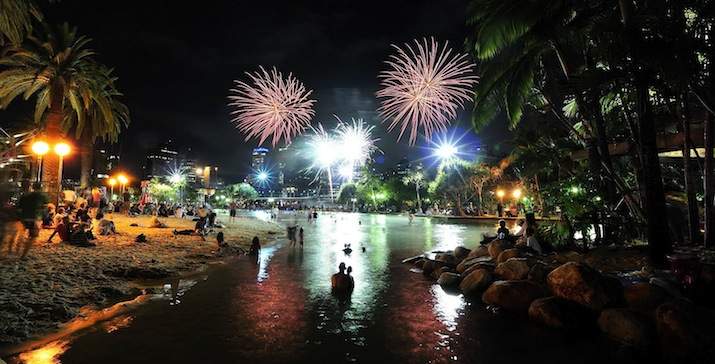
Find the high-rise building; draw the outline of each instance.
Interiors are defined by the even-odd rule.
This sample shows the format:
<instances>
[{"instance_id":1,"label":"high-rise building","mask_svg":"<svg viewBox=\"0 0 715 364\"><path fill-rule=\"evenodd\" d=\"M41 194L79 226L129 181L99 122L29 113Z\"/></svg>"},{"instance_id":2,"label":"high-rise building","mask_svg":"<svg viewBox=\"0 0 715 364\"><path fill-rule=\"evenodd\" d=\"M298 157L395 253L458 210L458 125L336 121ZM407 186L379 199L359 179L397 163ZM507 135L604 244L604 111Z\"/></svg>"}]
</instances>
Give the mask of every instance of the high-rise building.
<instances>
[{"instance_id":1,"label":"high-rise building","mask_svg":"<svg viewBox=\"0 0 715 364\"><path fill-rule=\"evenodd\" d=\"M119 165L120 157L118 151L111 145L103 145L105 146L100 146L94 150L92 176L98 179L105 179L109 177L114 169Z\"/></svg>"},{"instance_id":2,"label":"high-rise building","mask_svg":"<svg viewBox=\"0 0 715 364\"><path fill-rule=\"evenodd\" d=\"M146 158L146 163L143 169L145 179L151 179L155 177L167 177L180 166L179 154L170 139L167 143L149 153Z\"/></svg>"}]
</instances>

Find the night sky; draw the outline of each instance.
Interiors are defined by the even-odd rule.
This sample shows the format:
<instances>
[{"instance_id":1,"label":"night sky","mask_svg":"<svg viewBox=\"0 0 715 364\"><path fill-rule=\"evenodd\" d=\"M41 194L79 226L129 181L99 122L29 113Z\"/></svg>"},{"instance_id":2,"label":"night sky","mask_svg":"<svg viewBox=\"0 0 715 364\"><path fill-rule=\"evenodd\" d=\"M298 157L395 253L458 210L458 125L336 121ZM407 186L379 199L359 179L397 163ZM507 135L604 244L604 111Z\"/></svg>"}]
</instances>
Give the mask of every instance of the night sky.
<instances>
[{"instance_id":1,"label":"night sky","mask_svg":"<svg viewBox=\"0 0 715 364\"><path fill-rule=\"evenodd\" d=\"M146 151L169 139L173 139L181 151L190 147L199 161L221 165L221 174L229 182L240 180L248 171L250 151L257 141L244 142L244 137L231 125L226 97L234 79L244 77L243 72L256 70L258 66L276 66L285 73L292 72L313 90L317 101L315 122L334 125L333 113L343 118L362 117L371 123L380 123L374 111L377 106L374 94L378 86L377 73L384 68L383 62L391 52L390 43L402 43L429 35L448 42L462 51L467 28L465 22L466 0L388 1L207 1L186 3L175 1L105 1L63 0L44 6L46 16L51 23L68 22L93 39L91 46L98 52L97 60L114 68L131 113L132 125L122 133L120 144L123 167L139 175ZM399 146L394 142L398 134L381 135L380 147L385 151L385 165L392 164L410 151L404 142ZM465 129L469 126L469 111L463 113L457 123ZM481 138L471 135L467 139L483 142ZM410 154L425 154L421 149L415 149ZM489 139L489 130L483 137Z\"/></svg>"}]
</instances>

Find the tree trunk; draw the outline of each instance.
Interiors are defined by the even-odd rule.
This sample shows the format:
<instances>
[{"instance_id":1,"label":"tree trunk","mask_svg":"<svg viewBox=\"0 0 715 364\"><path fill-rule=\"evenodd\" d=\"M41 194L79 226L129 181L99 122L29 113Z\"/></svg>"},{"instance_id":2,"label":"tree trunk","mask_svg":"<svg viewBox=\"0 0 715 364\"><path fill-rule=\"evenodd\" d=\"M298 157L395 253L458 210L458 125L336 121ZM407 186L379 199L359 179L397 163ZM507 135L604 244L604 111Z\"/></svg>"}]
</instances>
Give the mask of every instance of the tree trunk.
<instances>
[{"instance_id":1,"label":"tree trunk","mask_svg":"<svg viewBox=\"0 0 715 364\"><path fill-rule=\"evenodd\" d=\"M59 156L52 150L43 157L42 181L43 185L43 189L48 195L50 203L60 203L60 194L61 182L59 174ZM47 116L44 133L48 143L52 146L62 139L61 124L63 117L61 102L54 102Z\"/></svg>"},{"instance_id":2,"label":"tree trunk","mask_svg":"<svg viewBox=\"0 0 715 364\"><path fill-rule=\"evenodd\" d=\"M642 72L637 72L635 80L638 121L637 121L640 139L638 146L642 169L645 207L645 213L647 220L647 237L651 262L661 268L665 263L665 255L672 250L669 233L664 190L661 175L661 170L656 141L655 121L653 116L649 98L647 76Z\"/></svg>"},{"instance_id":3,"label":"tree trunk","mask_svg":"<svg viewBox=\"0 0 715 364\"><path fill-rule=\"evenodd\" d=\"M93 169L94 143L91 137L85 136L81 138L80 155L80 165L81 163L80 170L81 171L80 178L80 187L85 188L89 187Z\"/></svg>"},{"instance_id":4,"label":"tree trunk","mask_svg":"<svg viewBox=\"0 0 715 364\"><path fill-rule=\"evenodd\" d=\"M710 248L715 246L715 228L714 203L715 193L714 189L715 185L713 182L713 149L715 146L715 116L709 112L705 124L704 132L705 148L704 169L703 173L704 177L704 211L705 233L705 246Z\"/></svg>"},{"instance_id":5,"label":"tree trunk","mask_svg":"<svg viewBox=\"0 0 715 364\"><path fill-rule=\"evenodd\" d=\"M416 195L417 199L418 211L420 214L423 212L422 208L422 204L419 189L420 191L420 186L419 182L417 182L415 183L416 189Z\"/></svg>"},{"instance_id":6,"label":"tree trunk","mask_svg":"<svg viewBox=\"0 0 715 364\"><path fill-rule=\"evenodd\" d=\"M685 137L682 148L683 152L683 170L684 176L688 210L688 240L690 244L694 244L700 241L699 230L699 216L698 205L696 197L695 176L691 165L690 152L692 148L690 138L690 123L685 96L682 96L678 103L678 113L682 123L682 131Z\"/></svg>"}]
</instances>

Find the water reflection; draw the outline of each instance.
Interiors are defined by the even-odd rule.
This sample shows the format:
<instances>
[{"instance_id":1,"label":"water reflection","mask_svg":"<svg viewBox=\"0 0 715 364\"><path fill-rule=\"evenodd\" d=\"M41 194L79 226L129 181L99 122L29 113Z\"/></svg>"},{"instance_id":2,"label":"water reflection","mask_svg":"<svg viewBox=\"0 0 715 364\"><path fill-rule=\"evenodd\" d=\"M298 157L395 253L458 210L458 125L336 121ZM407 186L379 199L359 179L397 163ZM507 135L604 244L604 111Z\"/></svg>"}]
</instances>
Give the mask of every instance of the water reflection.
<instances>
[{"instance_id":1,"label":"water reflection","mask_svg":"<svg viewBox=\"0 0 715 364\"><path fill-rule=\"evenodd\" d=\"M461 311L465 307L465 302L462 296L456 292L445 292L440 285L433 285L431 289L434 304L433 311L437 318L444 324L448 331L454 331L457 326L457 319Z\"/></svg>"},{"instance_id":2,"label":"water reflection","mask_svg":"<svg viewBox=\"0 0 715 364\"><path fill-rule=\"evenodd\" d=\"M68 342L64 341L54 341L38 349L20 354L19 358L21 363L28 364L60 364L59 358L69 347Z\"/></svg>"}]
</instances>

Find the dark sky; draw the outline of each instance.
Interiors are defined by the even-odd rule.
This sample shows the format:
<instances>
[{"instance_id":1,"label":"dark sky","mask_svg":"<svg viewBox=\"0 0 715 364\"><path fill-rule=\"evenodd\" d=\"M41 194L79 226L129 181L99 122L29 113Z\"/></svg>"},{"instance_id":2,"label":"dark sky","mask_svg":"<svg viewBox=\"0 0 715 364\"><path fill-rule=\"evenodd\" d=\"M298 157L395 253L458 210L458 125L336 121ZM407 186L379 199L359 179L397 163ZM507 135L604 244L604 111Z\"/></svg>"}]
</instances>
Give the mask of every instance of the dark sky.
<instances>
[{"instance_id":1,"label":"dark sky","mask_svg":"<svg viewBox=\"0 0 715 364\"><path fill-rule=\"evenodd\" d=\"M65 0L44 6L46 17L53 23L68 22L93 39L91 45L98 53L98 60L114 68L131 113L132 124L121 136L122 159L125 167L138 173L146 151L169 139L175 140L181 149L191 148L199 160L221 166L222 174L229 182L241 179L248 171L250 149L256 146L256 141L244 142L243 137L230 123L226 97L234 79L244 77L242 72L255 70L259 65L276 66L282 71L294 73L312 90L317 101L315 122L334 125L333 113L345 119L362 116L372 123L380 123L374 114L378 72L384 68L383 62L391 51L389 45L427 36L445 40L461 50L466 32L465 19L466 0L386 1L221 1L211 0L199 2L163 1L104 1ZM386 153L386 163L393 163L409 152L408 146L395 144L396 134L381 136L380 146ZM468 126L469 113L465 112L457 123Z\"/></svg>"}]
</instances>

